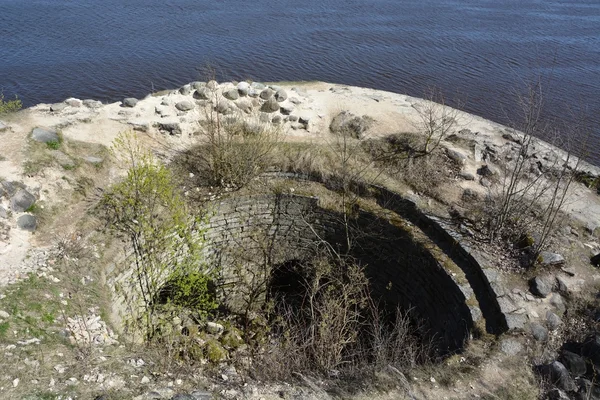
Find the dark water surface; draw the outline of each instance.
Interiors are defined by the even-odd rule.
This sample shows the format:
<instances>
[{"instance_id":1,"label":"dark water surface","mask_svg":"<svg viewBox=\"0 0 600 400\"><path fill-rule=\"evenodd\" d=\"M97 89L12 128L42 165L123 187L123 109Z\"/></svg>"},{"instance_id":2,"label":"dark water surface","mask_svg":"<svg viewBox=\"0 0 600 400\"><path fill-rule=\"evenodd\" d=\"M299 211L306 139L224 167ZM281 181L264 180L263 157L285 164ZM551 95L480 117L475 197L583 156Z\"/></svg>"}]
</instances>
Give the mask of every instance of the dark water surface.
<instances>
[{"instance_id":1,"label":"dark water surface","mask_svg":"<svg viewBox=\"0 0 600 400\"><path fill-rule=\"evenodd\" d=\"M42 102L51 103L74 97L116 101L125 96L143 96L154 90L171 88L205 77L205 66L211 64L219 79L290 80L320 80L375 88L422 97L426 86L437 85L449 94L458 93L466 102L464 109L499 122L506 122L506 114L514 110L512 90L522 86L523 81L540 74L547 78L549 114L568 120L570 116L569 107L586 106L596 136L591 146L594 162L600 162L600 0L282 0L226 1L210 0L0 0L0 88L6 96L18 95L27 106Z\"/></svg>"}]
</instances>

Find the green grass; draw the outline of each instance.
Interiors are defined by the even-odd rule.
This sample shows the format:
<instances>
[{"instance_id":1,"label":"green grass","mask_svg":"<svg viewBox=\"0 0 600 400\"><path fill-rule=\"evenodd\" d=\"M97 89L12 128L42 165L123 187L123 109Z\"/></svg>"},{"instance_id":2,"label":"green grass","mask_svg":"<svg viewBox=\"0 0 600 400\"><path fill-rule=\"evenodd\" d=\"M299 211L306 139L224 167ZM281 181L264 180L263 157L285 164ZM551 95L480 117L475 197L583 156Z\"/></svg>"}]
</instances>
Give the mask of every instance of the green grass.
<instances>
[{"instance_id":1,"label":"green grass","mask_svg":"<svg viewBox=\"0 0 600 400\"><path fill-rule=\"evenodd\" d=\"M22 104L21 99L20 101L16 95L14 100L5 100L4 96L1 92L0 94L0 115L6 114L13 113L20 110L22 108Z\"/></svg>"},{"instance_id":2,"label":"green grass","mask_svg":"<svg viewBox=\"0 0 600 400\"><path fill-rule=\"evenodd\" d=\"M62 141L50 141L46 143L47 147L53 150L57 150L60 148L61 142Z\"/></svg>"}]
</instances>

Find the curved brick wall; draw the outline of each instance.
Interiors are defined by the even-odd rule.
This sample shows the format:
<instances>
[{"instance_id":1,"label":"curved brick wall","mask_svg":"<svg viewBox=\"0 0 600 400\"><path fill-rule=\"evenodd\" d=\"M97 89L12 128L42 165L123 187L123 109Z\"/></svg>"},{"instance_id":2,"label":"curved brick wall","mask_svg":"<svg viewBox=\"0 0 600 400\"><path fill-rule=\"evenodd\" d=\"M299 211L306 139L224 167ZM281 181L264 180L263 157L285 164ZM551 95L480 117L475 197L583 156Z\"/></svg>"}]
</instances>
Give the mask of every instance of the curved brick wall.
<instances>
[{"instance_id":1,"label":"curved brick wall","mask_svg":"<svg viewBox=\"0 0 600 400\"><path fill-rule=\"evenodd\" d=\"M429 332L439 340L442 352L459 350L469 338L474 318L465 296L473 290L459 286L427 249L413 241L408 232L374 215L360 211L350 223L354 243L349 253L364 266L375 296L392 306L399 305L405 309L411 309L413 313L425 322ZM251 269L266 260L271 265L281 264L287 261L309 259L325 243L344 252L346 248L345 227L340 214L320 207L317 198L288 195L265 195L226 199L214 204L214 213L208 224L205 235L206 243L206 254L210 264L222 266L225 288L241 276L231 272L238 264Z\"/></svg>"}]
</instances>

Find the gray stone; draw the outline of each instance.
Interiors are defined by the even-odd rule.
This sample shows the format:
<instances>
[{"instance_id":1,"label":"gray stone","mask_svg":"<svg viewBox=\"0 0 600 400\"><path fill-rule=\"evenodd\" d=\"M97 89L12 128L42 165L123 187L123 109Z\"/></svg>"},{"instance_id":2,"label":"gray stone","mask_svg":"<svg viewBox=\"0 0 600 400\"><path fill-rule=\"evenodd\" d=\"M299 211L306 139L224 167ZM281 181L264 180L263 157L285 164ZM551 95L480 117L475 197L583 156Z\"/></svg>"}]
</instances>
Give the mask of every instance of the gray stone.
<instances>
[{"instance_id":1,"label":"gray stone","mask_svg":"<svg viewBox=\"0 0 600 400\"><path fill-rule=\"evenodd\" d=\"M0 184L2 187L3 191L0 191L0 194L4 192L4 194L6 194L8 198L9 197L13 196L20 189L24 189L25 187L22 183L18 182L10 181L2 181Z\"/></svg>"},{"instance_id":2,"label":"gray stone","mask_svg":"<svg viewBox=\"0 0 600 400\"><path fill-rule=\"evenodd\" d=\"M273 96L275 92L270 88L265 88L260 94L260 98L264 100L269 100Z\"/></svg>"},{"instance_id":3,"label":"gray stone","mask_svg":"<svg viewBox=\"0 0 600 400\"><path fill-rule=\"evenodd\" d=\"M251 113L253 108L252 102L251 100L246 98L243 98L238 100L235 104L240 110L246 113Z\"/></svg>"},{"instance_id":4,"label":"gray stone","mask_svg":"<svg viewBox=\"0 0 600 400\"><path fill-rule=\"evenodd\" d=\"M548 330L542 325L538 323L531 323L530 327L531 333L535 340L542 342L545 342L548 338Z\"/></svg>"},{"instance_id":5,"label":"gray stone","mask_svg":"<svg viewBox=\"0 0 600 400\"><path fill-rule=\"evenodd\" d=\"M211 91L206 87L200 87L202 88L196 90L193 95L193 96L195 99L204 100L208 100L210 97Z\"/></svg>"},{"instance_id":6,"label":"gray stone","mask_svg":"<svg viewBox=\"0 0 600 400\"><path fill-rule=\"evenodd\" d=\"M247 96L249 92L250 88L250 84L247 82L239 82L237 86L237 90L240 96Z\"/></svg>"},{"instance_id":7,"label":"gray stone","mask_svg":"<svg viewBox=\"0 0 600 400\"><path fill-rule=\"evenodd\" d=\"M195 400L197 399L193 396L189 394L177 394L172 397L171 396L171 400Z\"/></svg>"},{"instance_id":8,"label":"gray stone","mask_svg":"<svg viewBox=\"0 0 600 400\"><path fill-rule=\"evenodd\" d=\"M477 171L478 174L484 177L490 177L496 175L497 175L497 170L496 172L495 168L488 164L481 166Z\"/></svg>"},{"instance_id":9,"label":"gray stone","mask_svg":"<svg viewBox=\"0 0 600 400\"><path fill-rule=\"evenodd\" d=\"M505 317L508 329L511 330L523 330L527 322L527 318L526 314L506 314Z\"/></svg>"},{"instance_id":10,"label":"gray stone","mask_svg":"<svg viewBox=\"0 0 600 400\"><path fill-rule=\"evenodd\" d=\"M492 182L488 179L484 177L480 179L480 185L484 187L489 188L492 186Z\"/></svg>"},{"instance_id":11,"label":"gray stone","mask_svg":"<svg viewBox=\"0 0 600 400\"><path fill-rule=\"evenodd\" d=\"M220 324L214 322L210 322L210 321L206 323L206 329L208 333L215 334L219 334L223 333L224 329L224 326Z\"/></svg>"},{"instance_id":12,"label":"gray stone","mask_svg":"<svg viewBox=\"0 0 600 400\"><path fill-rule=\"evenodd\" d=\"M88 156L84 157L84 160L89 163L94 165L98 165L103 163L104 159L99 157L93 156Z\"/></svg>"},{"instance_id":13,"label":"gray stone","mask_svg":"<svg viewBox=\"0 0 600 400\"><path fill-rule=\"evenodd\" d=\"M136 106L138 102L138 99L134 98L124 98L122 102L122 106L124 107L128 107L132 108Z\"/></svg>"},{"instance_id":14,"label":"gray stone","mask_svg":"<svg viewBox=\"0 0 600 400\"><path fill-rule=\"evenodd\" d=\"M28 214L24 214L17 219L17 226L21 229L32 232L36 230L37 226L37 221L35 216Z\"/></svg>"},{"instance_id":15,"label":"gray stone","mask_svg":"<svg viewBox=\"0 0 600 400\"><path fill-rule=\"evenodd\" d=\"M297 122L298 120L298 116L294 115L290 115L288 118L289 121L292 122Z\"/></svg>"},{"instance_id":16,"label":"gray stone","mask_svg":"<svg viewBox=\"0 0 600 400\"><path fill-rule=\"evenodd\" d=\"M10 316L10 314L3 310L0 310L0 318L4 319L8 319Z\"/></svg>"},{"instance_id":17,"label":"gray stone","mask_svg":"<svg viewBox=\"0 0 600 400\"><path fill-rule=\"evenodd\" d=\"M265 101L261 108L261 111L269 113L272 113L278 111L280 107L277 101L274 97L270 97L267 101Z\"/></svg>"},{"instance_id":18,"label":"gray stone","mask_svg":"<svg viewBox=\"0 0 600 400\"><path fill-rule=\"evenodd\" d=\"M226 100L221 99L221 100L218 101L216 107L215 105L215 109L218 113L225 114L229 114L231 111L230 103Z\"/></svg>"},{"instance_id":19,"label":"gray stone","mask_svg":"<svg viewBox=\"0 0 600 400\"><path fill-rule=\"evenodd\" d=\"M275 99L279 102L281 102L285 101L288 97L287 92L283 89L278 89L275 94Z\"/></svg>"},{"instance_id":20,"label":"gray stone","mask_svg":"<svg viewBox=\"0 0 600 400\"><path fill-rule=\"evenodd\" d=\"M555 361L541 369L543 372L550 380L554 384L559 388L568 391L573 391L576 387L574 382L565 366L559 361Z\"/></svg>"},{"instance_id":21,"label":"gray stone","mask_svg":"<svg viewBox=\"0 0 600 400\"><path fill-rule=\"evenodd\" d=\"M8 217L8 212L4 207L0 205L0 218L4 219Z\"/></svg>"},{"instance_id":22,"label":"gray stone","mask_svg":"<svg viewBox=\"0 0 600 400\"><path fill-rule=\"evenodd\" d=\"M586 374L587 368L585 359L579 355L563 349L560 356L560 360L567 369L568 369L572 376L581 376Z\"/></svg>"},{"instance_id":23,"label":"gray stone","mask_svg":"<svg viewBox=\"0 0 600 400\"><path fill-rule=\"evenodd\" d=\"M466 163L467 158L465 155L458 151L451 149L447 149L447 154L450 159L456 163L460 165L462 165Z\"/></svg>"},{"instance_id":24,"label":"gray stone","mask_svg":"<svg viewBox=\"0 0 600 400\"><path fill-rule=\"evenodd\" d=\"M463 201L468 202L473 202L479 200L479 193L474 190L470 188L464 188L463 192L461 197Z\"/></svg>"},{"instance_id":25,"label":"gray stone","mask_svg":"<svg viewBox=\"0 0 600 400\"><path fill-rule=\"evenodd\" d=\"M187 84L183 86L179 89L180 94L185 95L189 95L192 91L192 86L189 84Z\"/></svg>"},{"instance_id":26,"label":"gray stone","mask_svg":"<svg viewBox=\"0 0 600 400\"><path fill-rule=\"evenodd\" d=\"M0 131L3 131L7 129L8 127L8 126L5 122L1 121L0 122Z\"/></svg>"},{"instance_id":27,"label":"gray stone","mask_svg":"<svg viewBox=\"0 0 600 400\"><path fill-rule=\"evenodd\" d=\"M258 91L261 90L265 89L267 87L262 83L258 82L254 82L249 86L254 89Z\"/></svg>"},{"instance_id":28,"label":"gray stone","mask_svg":"<svg viewBox=\"0 0 600 400\"><path fill-rule=\"evenodd\" d=\"M373 124L373 120L368 116L359 117L347 111L342 111L333 118L330 124L330 131L335 134L347 134L356 139L360 139L364 134ZM307 120L306 124L308 124Z\"/></svg>"},{"instance_id":29,"label":"gray stone","mask_svg":"<svg viewBox=\"0 0 600 400\"><path fill-rule=\"evenodd\" d=\"M168 117L174 115L174 110L169 106L163 105L159 105L155 107L155 112L164 118L164 117Z\"/></svg>"},{"instance_id":30,"label":"gray stone","mask_svg":"<svg viewBox=\"0 0 600 400\"><path fill-rule=\"evenodd\" d=\"M195 106L193 102L185 100L177 103L175 106L178 110L183 111L189 111L193 109L194 109Z\"/></svg>"},{"instance_id":31,"label":"gray stone","mask_svg":"<svg viewBox=\"0 0 600 400\"><path fill-rule=\"evenodd\" d=\"M55 130L48 128L38 127L33 129L32 134L32 139L36 141L44 143L57 142L60 140L58 134Z\"/></svg>"},{"instance_id":32,"label":"gray stone","mask_svg":"<svg viewBox=\"0 0 600 400\"><path fill-rule=\"evenodd\" d=\"M557 284L559 292L566 294L570 293L571 291L570 285L568 281L565 278L561 277L557 277Z\"/></svg>"},{"instance_id":33,"label":"gray stone","mask_svg":"<svg viewBox=\"0 0 600 400\"><path fill-rule=\"evenodd\" d=\"M282 105L280 108L280 112L284 115L289 115L293 112L294 108L292 105Z\"/></svg>"},{"instance_id":34,"label":"gray stone","mask_svg":"<svg viewBox=\"0 0 600 400\"><path fill-rule=\"evenodd\" d=\"M237 89L231 89L223 92L223 97L224 97L229 100L236 100L239 98L239 94Z\"/></svg>"},{"instance_id":35,"label":"gray stone","mask_svg":"<svg viewBox=\"0 0 600 400\"><path fill-rule=\"evenodd\" d=\"M545 298L551 293L552 289L552 285L548 281L548 279L544 278L538 276L530 280L530 289L533 294L537 296Z\"/></svg>"},{"instance_id":36,"label":"gray stone","mask_svg":"<svg viewBox=\"0 0 600 400\"><path fill-rule=\"evenodd\" d=\"M197 82L192 82L191 85L194 90L199 90L206 87L206 82L202 82L196 81Z\"/></svg>"},{"instance_id":37,"label":"gray stone","mask_svg":"<svg viewBox=\"0 0 600 400\"><path fill-rule=\"evenodd\" d=\"M59 112L63 110L67 107L67 104L63 103L55 103L50 106L50 111L55 112Z\"/></svg>"},{"instance_id":38,"label":"gray stone","mask_svg":"<svg viewBox=\"0 0 600 400\"><path fill-rule=\"evenodd\" d=\"M546 314L546 322L551 331L554 331L558 329L562 323L562 321L559 316L555 314L551 311L547 311Z\"/></svg>"},{"instance_id":39,"label":"gray stone","mask_svg":"<svg viewBox=\"0 0 600 400\"><path fill-rule=\"evenodd\" d=\"M36 199L34 195L24 189L20 189L11 197L10 202L10 206L13 211L18 213L23 212L31 207L35 203Z\"/></svg>"},{"instance_id":40,"label":"gray stone","mask_svg":"<svg viewBox=\"0 0 600 400\"><path fill-rule=\"evenodd\" d=\"M469 181L473 181L475 180L475 176L473 174L466 172L462 172L458 175L463 179Z\"/></svg>"},{"instance_id":41,"label":"gray stone","mask_svg":"<svg viewBox=\"0 0 600 400\"><path fill-rule=\"evenodd\" d=\"M164 123L158 123L158 126L159 130L165 131L167 132L171 135L181 135L182 133L179 123L173 122L166 122Z\"/></svg>"},{"instance_id":42,"label":"gray stone","mask_svg":"<svg viewBox=\"0 0 600 400\"><path fill-rule=\"evenodd\" d=\"M272 123L277 125L282 123L283 117L280 115L274 115L271 121Z\"/></svg>"},{"instance_id":43,"label":"gray stone","mask_svg":"<svg viewBox=\"0 0 600 400\"><path fill-rule=\"evenodd\" d=\"M53 150L51 153L53 157L63 168L67 169L71 169L75 167L76 165L75 161L69 156L61 151L57 150Z\"/></svg>"},{"instance_id":44,"label":"gray stone","mask_svg":"<svg viewBox=\"0 0 600 400\"><path fill-rule=\"evenodd\" d=\"M257 98L259 96L259 92L256 90L252 88L251 87L248 91L247 96L254 98Z\"/></svg>"},{"instance_id":45,"label":"gray stone","mask_svg":"<svg viewBox=\"0 0 600 400\"><path fill-rule=\"evenodd\" d=\"M559 265L564 264L565 260L563 256L559 254L546 251L542 251L539 256L539 260L541 265L546 266L555 265Z\"/></svg>"},{"instance_id":46,"label":"gray stone","mask_svg":"<svg viewBox=\"0 0 600 400\"><path fill-rule=\"evenodd\" d=\"M82 101L83 105L87 107L87 108L94 109L100 108L102 107L102 103L99 101L97 100L87 99Z\"/></svg>"},{"instance_id":47,"label":"gray stone","mask_svg":"<svg viewBox=\"0 0 600 400\"><path fill-rule=\"evenodd\" d=\"M198 391L194 391L190 394L196 399L194 400L212 400L213 398L212 394L211 393L207 391L203 391L197 390Z\"/></svg>"},{"instance_id":48,"label":"gray stone","mask_svg":"<svg viewBox=\"0 0 600 400\"><path fill-rule=\"evenodd\" d=\"M297 98L293 97L289 99L290 102L295 105L299 105L302 104L302 101Z\"/></svg>"},{"instance_id":49,"label":"gray stone","mask_svg":"<svg viewBox=\"0 0 600 400\"><path fill-rule=\"evenodd\" d=\"M83 103L80 99L73 98L70 98L66 100L65 99L65 103L70 106L76 108L82 107Z\"/></svg>"},{"instance_id":50,"label":"gray stone","mask_svg":"<svg viewBox=\"0 0 600 400\"><path fill-rule=\"evenodd\" d=\"M554 306L559 313L561 314L565 312L566 308L564 301L561 295L557 293L553 293L550 299L550 304Z\"/></svg>"},{"instance_id":51,"label":"gray stone","mask_svg":"<svg viewBox=\"0 0 600 400\"><path fill-rule=\"evenodd\" d=\"M210 90L214 90L218 88L219 86L218 82L214 80L207 81L206 88Z\"/></svg>"},{"instance_id":52,"label":"gray stone","mask_svg":"<svg viewBox=\"0 0 600 400\"><path fill-rule=\"evenodd\" d=\"M501 351L506 354L512 356L516 355L522 351L522 344L518 341L515 339L509 338L501 341L500 346Z\"/></svg>"}]
</instances>

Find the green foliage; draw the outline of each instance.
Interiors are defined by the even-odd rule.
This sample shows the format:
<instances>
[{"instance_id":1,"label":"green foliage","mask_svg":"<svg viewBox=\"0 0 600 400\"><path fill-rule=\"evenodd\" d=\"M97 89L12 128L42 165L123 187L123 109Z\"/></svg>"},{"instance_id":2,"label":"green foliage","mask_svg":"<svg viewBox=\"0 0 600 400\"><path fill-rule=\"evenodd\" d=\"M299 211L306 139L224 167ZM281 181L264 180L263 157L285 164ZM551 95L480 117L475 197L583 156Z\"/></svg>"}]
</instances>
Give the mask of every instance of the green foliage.
<instances>
[{"instance_id":1,"label":"green foliage","mask_svg":"<svg viewBox=\"0 0 600 400\"><path fill-rule=\"evenodd\" d=\"M7 321L0 323L0 337L6 337L6 335L10 327L10 323Z\"/></svg>"},{"instance_id":2,"label":"green foliage","mask_svg":"<svg viewBox=\"0 0 600 400\"><path fill-rule=\"evenodd\" d=\"M47 147L53 150L57 150L59 149L61 144L60 141L48 141L50 142L46 142Z\"/></svg>"},{"instance_id":3,"label":"green foliage","mask_svg":"<svg viewBox=\"0 0 600 400\"><path fill-rule=\"evenodd\" d=\"M206 274L197 272L193 272L183 275L175 274L170 277L160 293L161 300L173 306L180 307L191 311L198 317L205 318L218 307L212 287L212 280Z\"/></svg>"},{"instance_id":4,"label":"green foliage","mask_svg":"<svg viewBox=\"0 0 600 400\"><path fill-rule=\"evenodd\" d=\"M1 92L0 95L0 115L5 114L12 113L18 111L22 108L22 104L21 99L20 101L16 95L14 100L6 100L5 101L4 96Z\"/></svg>"},{"instance_id":5,"label":"green foliage","mask_svg":"<svg viewBox=\"0 0 600 400\"><path fill-rule=\"evenodd\" d=\"M115 141L111 151L117 162L128 170L124 179L107 190L99 201L98 209L112 231L118 236L126 239L131 246L133 253L127 263L132 266L130 277L122 289L131 310L130 327L142 331L147 338L154 337L164 320L161 316L161 304L157 301L165 284L171 278L176 277L177 287L175 291L177 301L184 304L191 302L197 306L208 308L199 311L206 314L216 307L207 290L209 277L202 263L202 232L198 232L201 219L189 212L187 205L177 188L171 171L148 151L143 148L134 133L122 133ZM200 291L192 295L193 290Z\"/></svg>"},{"instance_id":6,"label":"green foliage","mask_svg":"<svg viewBox=\"0 0 600 400\"><path fill-rule=\"evenodd\" d=\"M204 355L209 361L213 363L217 363L226 359L227 357L227 352L220 344L217 340L213 339L209 339L204 346Z\"/></svg>"}]
</instances>

